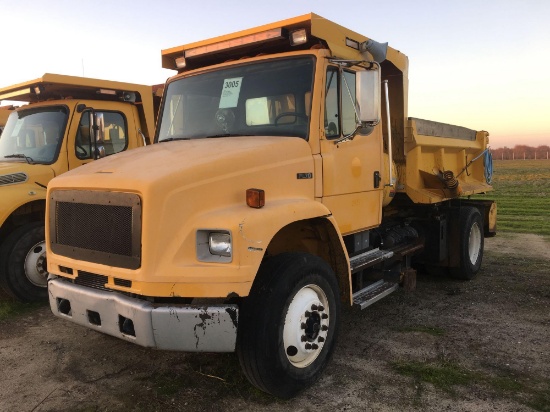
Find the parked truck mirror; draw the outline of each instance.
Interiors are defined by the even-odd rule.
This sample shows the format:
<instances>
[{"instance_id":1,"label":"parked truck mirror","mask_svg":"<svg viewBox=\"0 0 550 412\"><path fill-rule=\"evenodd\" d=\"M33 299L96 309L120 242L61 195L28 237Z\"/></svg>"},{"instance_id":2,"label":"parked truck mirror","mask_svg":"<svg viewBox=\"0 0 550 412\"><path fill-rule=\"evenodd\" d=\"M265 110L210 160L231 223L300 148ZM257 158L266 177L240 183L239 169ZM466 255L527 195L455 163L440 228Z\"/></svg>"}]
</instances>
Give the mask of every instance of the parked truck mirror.
<instances>
[{"instance_id":1,"label":"parked truck mirror","mask_svg":"<svg viewBox=\"0 0 550 412\"><path fill-rule=\"evenodd\" d=\"M93 136L94 146L95 159L105 157L105 149L104 145L105 127L103 113L92 111L91 114L92 119L91 120Z\"/></svg>"},{"instance_id":2,"label":"parked truck mirror","mask_svg":"<svg viewBox=\"0 0 550 412\"><path fill-rule=\"evenodd\" d=\"M380 87L381 81L379 68L372 70L368 70L357 72L356 77L356 95L359 112L359 119L362 127L375 126L380 120L380 110L381 100Z\"/></svg>"}]
</instances>

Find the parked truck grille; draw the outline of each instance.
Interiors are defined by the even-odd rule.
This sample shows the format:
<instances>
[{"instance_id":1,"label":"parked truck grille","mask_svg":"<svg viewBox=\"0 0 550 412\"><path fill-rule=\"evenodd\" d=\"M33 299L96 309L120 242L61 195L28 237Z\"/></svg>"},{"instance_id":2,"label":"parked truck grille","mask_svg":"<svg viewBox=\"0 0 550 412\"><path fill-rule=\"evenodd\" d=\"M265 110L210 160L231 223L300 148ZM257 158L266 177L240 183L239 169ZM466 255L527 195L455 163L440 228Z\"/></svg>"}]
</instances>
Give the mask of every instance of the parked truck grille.
<instances>
[{"instance_id":1,"label":"parked truck grille","mask_svg":"<svg viewBox=\"0 0 550 412\"><path fill-rule=\"evenodd\" d=\"M68 191L53 191L50 196L49 216L51 248L54 253L81 260L133 269L140 267L141 263L141 202L139 196L134 194L114 192Z\"/></svg>"},{"instance_id":2,"label":"parked truck grille","mask_svg":"<svg viewBox=\"0 0 550 412\"><path fill-rule=\"evenodd\" d=\"M132 255L132 208L128 206L120 206L85 204L66 202L58 202L56 211L57 231L57 242L60 244L128 256Z\"/></svg>"}]
</instances>

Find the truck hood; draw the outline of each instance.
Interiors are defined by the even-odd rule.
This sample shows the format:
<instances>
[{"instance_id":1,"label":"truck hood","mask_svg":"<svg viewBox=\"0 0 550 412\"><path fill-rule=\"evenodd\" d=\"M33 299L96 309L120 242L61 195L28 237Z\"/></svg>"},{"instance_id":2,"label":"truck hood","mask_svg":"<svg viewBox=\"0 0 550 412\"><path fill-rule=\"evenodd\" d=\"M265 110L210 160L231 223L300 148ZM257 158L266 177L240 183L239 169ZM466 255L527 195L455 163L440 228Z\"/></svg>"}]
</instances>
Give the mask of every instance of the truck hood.
<instances>
[{"instance_id":1,"label":"truck hood","mask_svg":"<svg viewBox=\"0 0 550 412\"><path fill-rule=\"evenodd\" d=\"M220 282L236 283L246 289L273 235L291 221L331 214L328 210L315 200L315 177L314 158L308 141L295 137L265 136L242 136L240 137L210 138L159 143L89 163L53 179L48 187L49 196L64 190L85 191L98 191L96 198L105 200L108 196L101 196L102 192L136 193L140 198L140 211L142 256L139 269L118 268L102 263L81 262L78 267L85 272L110 274L121 270L122 278L145 282L153 279L172 288L178 283L202 283L203 275L209 279L204 285ZM231 233L235 248L243 248L240 253L235 252L232 263L221 268L215 261L197 259L197 242L204 243L199 234L209 230L219 230ZM246 206L246 189L262 189L265 193L265 206L259 209ZM94 193L75 197L85 203L95 198ZM196 293L187 290L176 293ZM103 225L110 221L106 215ZM220 292L208 290L212 294Z\"/></svg>"},{"instance_id":2,"label":"truck hood","mask_svg":"<svg viewBox=\"0 0 550 412\"><path fill-rule=\"evenodd\" d=\"M252 136L199 139L161 143L136 149L96 161L68 172L52 181L53 188L103 189L117 191L144 192L148 190L167 192L183 190L187 187L195 187L200 184L231 180L239 180L239 176L259 176L274 170L281 171L293 163L299 172L313 174L313 161L309 144L302 139L294 137Z\"/></svg>"},{"instance_id":3,"label":"truck hood","mask_svg":"<svg viewBox=\"0 0 550 412\"><path fill-rule=\"evenodd\" d=\"M27 182L34 185L37 183L40 185L47 186L48 182L55 176L54 172L50 166L38 164L28 164L25 162L13 162L0 162L0 187L10 185Z\"/></svg>"}]
</instances>

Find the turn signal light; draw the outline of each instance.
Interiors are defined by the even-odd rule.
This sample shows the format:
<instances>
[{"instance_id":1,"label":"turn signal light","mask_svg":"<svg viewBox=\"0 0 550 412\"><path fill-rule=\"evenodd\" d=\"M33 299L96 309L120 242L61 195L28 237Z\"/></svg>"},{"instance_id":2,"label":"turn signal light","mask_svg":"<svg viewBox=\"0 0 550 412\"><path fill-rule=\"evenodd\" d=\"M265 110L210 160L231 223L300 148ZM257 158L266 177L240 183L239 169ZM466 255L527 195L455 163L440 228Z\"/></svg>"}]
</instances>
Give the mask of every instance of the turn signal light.
<instances>
[{"instance_id":1,"label":"turn signal light","mask_svg":"<svg viewBox=\"0 0 550 412\"><path fill-rule=\"evenodd\" d=\"M246 192L246 202L249 207L254 208L262 208L265 204L265 194L264 190L260 189L247 189Z\"/></svg>"}]
</instances>

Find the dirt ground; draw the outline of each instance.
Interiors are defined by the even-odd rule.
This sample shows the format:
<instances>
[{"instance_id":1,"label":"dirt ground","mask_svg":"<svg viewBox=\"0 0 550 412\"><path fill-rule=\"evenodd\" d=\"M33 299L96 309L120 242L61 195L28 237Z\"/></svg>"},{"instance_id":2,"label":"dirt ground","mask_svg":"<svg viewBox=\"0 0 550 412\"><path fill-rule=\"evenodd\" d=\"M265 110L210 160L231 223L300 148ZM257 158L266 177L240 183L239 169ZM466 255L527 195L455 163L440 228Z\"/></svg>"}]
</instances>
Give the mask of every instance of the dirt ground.
<instances>
[{"instance_id":1,"label":"dirt ground","mask_svg":"<svg viewBox=\"0 0 550 412\"><path fill-rule=\"evenodd\" d=\"M292 400L282 401L257 391L247 383L234 354L190 354L149 350L86 329L54 317L46 306L38 308L30 313L0 322L0 411L375 411L550 411L550 246L550 242L536 235L505 234L486 241L486 252L482 271L474 281L464 282L418 274L416 292L399 291L363 311L346 311L334 357L319 382Z\"/></svg>"}]
</instances>

